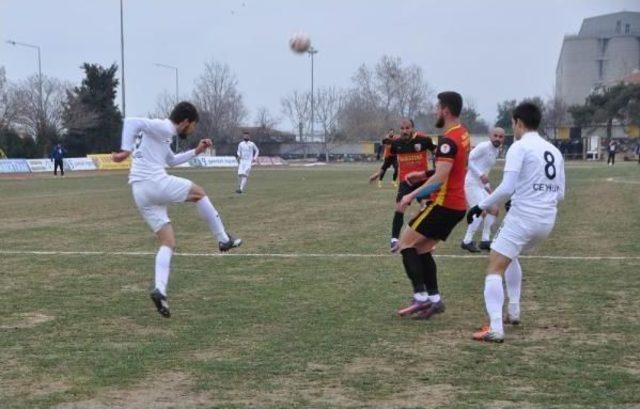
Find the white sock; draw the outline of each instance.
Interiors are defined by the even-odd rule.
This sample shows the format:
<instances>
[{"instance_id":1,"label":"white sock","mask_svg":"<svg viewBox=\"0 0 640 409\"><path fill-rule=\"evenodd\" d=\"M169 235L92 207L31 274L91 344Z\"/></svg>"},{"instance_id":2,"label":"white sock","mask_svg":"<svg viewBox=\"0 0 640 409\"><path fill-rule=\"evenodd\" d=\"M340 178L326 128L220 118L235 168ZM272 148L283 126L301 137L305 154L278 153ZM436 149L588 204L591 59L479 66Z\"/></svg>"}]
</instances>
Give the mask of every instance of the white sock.
<instances>
[{"instance_id":1,"label":"white sock","mask_svg":"<svg viewBox=\"0 0 640 409\"><path fill-rule=\"evenodd\" d=\"M475 217L472 223L468 225L466 233L464 238L463 241L466 245L473 241L473 237L482 222L482 218L480 217Z\"/></svg>"},{"instance_id":2,"label":"white sock","mask_svg":"<svg viewBox=\"0 0 640 409\"><path fill-rule=\"evenodd\" d=\"M436 303L440 301L441 299L440 294L436 294L434 295L429 295L429 301L433 302L431 303Z\"/></svg>"},{"instance_id":3,"label":"white sock","mask_svg":"<svg viewBox=\"0 0 640 409\"><path fill-rule=\"evenodd\" d=\"M247 177L241 177L240 186L240 190L244 191L246 185L247 179Z\"/></svg>"},{"instance_id":4,"label":"white sock","mask_svg":"<svg viewBox=\"0 0 640 409\"><path fill-rule=\"evenodd\" d=\"M156 256L155 263L155 288L159 290L162 294L166 296L166 290L168 282L170 271L170 264L173 251L170 247L166 246L161 246L158 251Z\"/></svg>"},{"instance_id":5,"label":"white sock","mask_svg":"<svg viewBox=\"0 0 640 409\"><path fill-rule=\"evenodd\" d=\"M490 319L490 323L491 331L502 334L504 334L502 318L502 311L504 300L504 293L501 274L490 274L486 276L484 293L486 309Z\"/></svg>"},{"instance_id":6,"label":"white sock","mask_svg":"<svg viewBox=\"0 0 640 409\"><path fill-rule=\"evenodd\" d=\"M200 216L207 222L212 232L219 242L226 242L230 240L225 230L224 226L220 217L217 211L207 196L196 202Z\"/></svg>"},{"instance_id":7,"label":"white sock","mask_svg":"<svg viewBox=\"0 0 640 409\"><path fill-rule=\"evenodd\" d=\"M484 223L482 237L482 241L490 241L491 234L491 230L496 218L496 217L490 214L487 214L484 219Z\"/></svg>"},{"instance_id":8,"label":"white sock","mask_svg":"<svg viewBox=\"0 0 640 409\"><path fill-rule=\"evenodd\" d=\"M507 293L509 299L508 310L510 316L515 317L519 317L520 313L520 300L522 276L522 270L518 258L514 258L505 271L505 278Z\"/></svg>"},{"instance_id":9,"label":"white sock","mask_svg":"<svg viewBox=\"0 0 640 409\"><path fill-rule=\"evenodd\" d=\"M427 294L425 293L414 293L414 300L415 300L419 302L426 302L428 299L429 298Z\"/></svg>"}]
</instances>

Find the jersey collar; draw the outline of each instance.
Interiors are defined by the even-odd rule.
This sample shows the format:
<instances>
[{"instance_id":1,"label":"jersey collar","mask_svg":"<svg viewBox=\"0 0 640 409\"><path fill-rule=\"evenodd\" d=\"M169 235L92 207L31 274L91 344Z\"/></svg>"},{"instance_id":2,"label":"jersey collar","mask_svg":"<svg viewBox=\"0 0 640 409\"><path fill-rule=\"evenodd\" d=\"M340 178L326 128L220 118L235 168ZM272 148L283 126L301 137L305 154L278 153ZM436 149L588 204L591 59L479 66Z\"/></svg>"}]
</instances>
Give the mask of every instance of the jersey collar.
<instances>
[{"instance_id":1,"label":"jersey collar","mask_svg":"<svg viewBox=\"0 0 640 409\"><path fill-rule=\"evenodd\" d=\"M536 131L531 131L524 133L521 138L521 140L527 138L540 137L539 133Z\"/></svg>"},{"instance_id":2,"label":"jersey collar","mask_svg":"<svg viewBox=\"0 0 640 409\"><path fill-rule=\"evenodd\" d=\"M461 124L457 124L452 126L443 132L445 135L456 129L461 127Z\"/></svg>"}]
</instances>

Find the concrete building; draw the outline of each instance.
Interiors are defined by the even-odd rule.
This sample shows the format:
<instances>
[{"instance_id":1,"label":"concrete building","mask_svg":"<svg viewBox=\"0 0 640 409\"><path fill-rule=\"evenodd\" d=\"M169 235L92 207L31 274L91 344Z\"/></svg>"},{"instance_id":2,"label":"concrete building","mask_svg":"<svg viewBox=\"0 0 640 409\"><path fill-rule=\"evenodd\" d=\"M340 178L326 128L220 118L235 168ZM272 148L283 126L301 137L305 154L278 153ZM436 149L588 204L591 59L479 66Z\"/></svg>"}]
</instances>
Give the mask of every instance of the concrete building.
<instances>
[{"instance_id":1,"label":"concrete building","mask_svg":"<svg viewBox=\"0 0 640 409\"><path fill-rule=\"evenodd\" d=\"M578 34L565 36L556 70L556 96L569 105L582 104L591 91L599 85L612 84L621 81L640 67L640 12L628 12L624 11L585 19Z\"/></svg>"}]
</instances>

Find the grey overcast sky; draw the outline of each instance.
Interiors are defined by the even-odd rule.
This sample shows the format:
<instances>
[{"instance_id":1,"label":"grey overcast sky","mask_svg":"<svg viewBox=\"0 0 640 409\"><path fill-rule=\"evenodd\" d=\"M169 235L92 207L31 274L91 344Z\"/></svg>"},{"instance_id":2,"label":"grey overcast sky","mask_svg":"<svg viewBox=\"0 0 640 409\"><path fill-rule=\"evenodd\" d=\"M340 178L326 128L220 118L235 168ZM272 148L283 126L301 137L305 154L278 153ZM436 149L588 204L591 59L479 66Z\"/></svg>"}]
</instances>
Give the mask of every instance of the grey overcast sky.
<instances>
[{"instance_id":1,"label":"grey overcast sky","mask_svg":"<svg viewBox=\"0 0 640 409\"><path fill-rule=\"evenodd\" d=\"M496 115L496 104L505 99L539 95L552 96L557 61L564 34L577 33L584 18L623 10L640 11L640 2L636 0L543 0L534 1L492 0L429 1L424 0L218 0L125 0L125 52L127 116L142 116L154 110L158 95L164 91L174 92L173 72L153 66L155 62L178 66L180 70L180 90L183 98L190 94L196 77L202 72L204 63L213 58L230 66L237 76L240 88L250 112L247 122L252 123L257 108L264 106L280 116L280 98L294 89L310 89L310 64L308 56L293 55L288 48L288 39L293 32L301 30L308 33L319 52L315 60L317 86L348 86L352 75L361 63L373 64L384 54L402 57L403 63L420 65L433 90L453 89L461 92L466 100L474 103L484 119L493 122ZM5 67L9 80L20 80L36 72L35 51L4 43L9 39L39 45L42 49L43 73L78 84L83 76L79 66L84 62L105 64L120 63L119 0L0 0L0 65ZM280 127L291 128L284 119Z\"/></svg>"}]
</instances>

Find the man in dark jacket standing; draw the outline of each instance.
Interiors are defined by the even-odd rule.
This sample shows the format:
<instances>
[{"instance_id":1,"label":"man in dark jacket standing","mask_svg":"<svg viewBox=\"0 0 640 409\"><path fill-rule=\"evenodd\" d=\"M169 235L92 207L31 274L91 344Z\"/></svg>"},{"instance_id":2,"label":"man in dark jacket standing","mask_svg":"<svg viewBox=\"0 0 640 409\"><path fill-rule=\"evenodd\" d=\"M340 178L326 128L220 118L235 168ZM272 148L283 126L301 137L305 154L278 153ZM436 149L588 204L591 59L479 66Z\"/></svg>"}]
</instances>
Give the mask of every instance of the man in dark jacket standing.
<instances>
[{"instance_id":1,"label":"man in dark jacket standing","mask_svg":"<svg viewBox=\"0 0 640 409\"><path fill-rule=\"evenodd\" d=\"M57 175L57 171L58 167L60 168L61 176L64 176L63 158L67 151L62 147L59 142L52 151L50 155L50 159L54 161L54 175Z\"/></svg>"}]
</instances>

